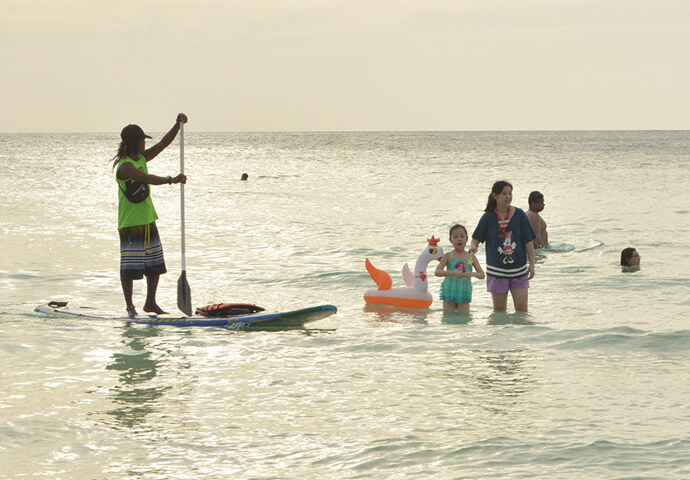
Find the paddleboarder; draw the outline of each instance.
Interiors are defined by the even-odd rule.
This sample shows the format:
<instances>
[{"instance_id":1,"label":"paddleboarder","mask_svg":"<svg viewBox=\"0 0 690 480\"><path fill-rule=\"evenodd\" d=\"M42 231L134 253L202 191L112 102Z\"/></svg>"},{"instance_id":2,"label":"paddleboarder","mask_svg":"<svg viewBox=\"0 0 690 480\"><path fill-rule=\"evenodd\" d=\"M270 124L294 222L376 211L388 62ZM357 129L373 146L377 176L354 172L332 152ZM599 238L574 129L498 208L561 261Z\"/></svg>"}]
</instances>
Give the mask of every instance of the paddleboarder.
<instances>
[{"instance_id":1,"label":"paddleboarder","mask_svg":"<svg viewBox=\"0 0 690 480\"><path fill-rule=\"evenodd\" d=\"M156 293L160 275L167 272L164 259L162 246L155 221L158 217L149 190L150 185L186 184L187 177L182 173L175 176L159 176L148 173L147 164L173 142L180 130L180 125L187 122L187 116L180 112L173 126L158 143L147 149L145 140L152 137L146 134L140 126L133 124L125 126L121 132L121 141L118 152L112 160L118 186L118 225L121 255L120 266L120 277L128 315L138 315L132 298L133 290L133 281L147 277L147 294L145 303L143 308L145 312L160 314L167 313L157 304Z\"/></svg>"}]
</instances>

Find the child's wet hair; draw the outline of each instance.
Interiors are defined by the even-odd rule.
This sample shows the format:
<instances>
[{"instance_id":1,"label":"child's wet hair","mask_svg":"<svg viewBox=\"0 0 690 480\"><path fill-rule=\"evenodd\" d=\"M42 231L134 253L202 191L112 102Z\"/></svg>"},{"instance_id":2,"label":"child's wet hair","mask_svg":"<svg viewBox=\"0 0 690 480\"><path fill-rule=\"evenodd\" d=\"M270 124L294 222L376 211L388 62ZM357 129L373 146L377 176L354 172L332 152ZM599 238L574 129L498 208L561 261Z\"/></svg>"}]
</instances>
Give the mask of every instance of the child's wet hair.
<instances>
[{"instance_id":1,"label":"child's wet hair","mask_svg":"<svg viewBox=\"0 0 690 480\"><path fill-rule=\"evenodd\" d=\"M461 228L465 231L466 236L467 238L468 234L466 227L460 224L454 224L450 229L449 234L449 238L451 238L454 230Z\"/></svg>"}]
</instances>

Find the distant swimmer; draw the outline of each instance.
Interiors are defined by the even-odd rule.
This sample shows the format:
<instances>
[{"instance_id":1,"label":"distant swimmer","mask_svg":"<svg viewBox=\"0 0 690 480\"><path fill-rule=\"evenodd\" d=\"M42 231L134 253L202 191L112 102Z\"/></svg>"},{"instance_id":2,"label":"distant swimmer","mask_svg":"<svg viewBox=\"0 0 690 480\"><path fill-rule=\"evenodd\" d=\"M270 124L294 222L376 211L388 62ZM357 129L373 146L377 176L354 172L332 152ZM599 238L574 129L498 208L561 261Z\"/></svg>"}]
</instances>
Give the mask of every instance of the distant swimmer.
<instances>
[{"instance_id":1,"label":"distant swimmer","mask_svg":"<svg viewBox=\"0 0 690 480\"><path fill-rule=\"evenodd\" d=\"M635 270L639 269L641 257L634 247L628 247L623 249L621 253L621 259L620 263L624 270Z\"/></svg>"},{"instance_id":2,"label":"distant swimmer","mask_svg":"<svg viewBox=\"0 0 690 480\"><path fill-rule=\"evenodd\" d=\"M247 173L243 173L241 177L241 180L244 181L248 180L249 177Z\"/></svg>"},{"instance_id":3,"label":"distant swimmer","mask_svg":"<svg viewBox=\"0 0 690 480\"><path fill-rule=\"evenodd\" d=\"M526 214L529 219L536 236L534 243L534 248L545 248L549 246L548 240L547 225L540 213L543 211L545 206L543 194L537 191L532 191L528 198L529 208Z\"/></svg>"}]
</instances>

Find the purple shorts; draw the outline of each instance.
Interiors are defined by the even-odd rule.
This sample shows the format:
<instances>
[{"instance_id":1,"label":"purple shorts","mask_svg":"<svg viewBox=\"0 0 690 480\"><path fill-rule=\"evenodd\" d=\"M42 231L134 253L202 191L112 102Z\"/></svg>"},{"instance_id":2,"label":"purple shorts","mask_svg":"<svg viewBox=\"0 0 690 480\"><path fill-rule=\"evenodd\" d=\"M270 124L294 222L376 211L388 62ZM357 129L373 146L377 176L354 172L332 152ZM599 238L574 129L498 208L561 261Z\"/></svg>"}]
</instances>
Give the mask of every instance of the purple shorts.
<instances>
[{"instance_id":1,"label":"purple shorts","mask_svg":"<svg viewBox=\"0 0 690 480\"><path fill-rule=\"evenodd\" d=\"M527 275L515 278L510 278L494 277L490 275L487 275L487 288L488 292L498 294L505 294L512 290L529 288L529 280Z\"/></svg>"}]
</instances>

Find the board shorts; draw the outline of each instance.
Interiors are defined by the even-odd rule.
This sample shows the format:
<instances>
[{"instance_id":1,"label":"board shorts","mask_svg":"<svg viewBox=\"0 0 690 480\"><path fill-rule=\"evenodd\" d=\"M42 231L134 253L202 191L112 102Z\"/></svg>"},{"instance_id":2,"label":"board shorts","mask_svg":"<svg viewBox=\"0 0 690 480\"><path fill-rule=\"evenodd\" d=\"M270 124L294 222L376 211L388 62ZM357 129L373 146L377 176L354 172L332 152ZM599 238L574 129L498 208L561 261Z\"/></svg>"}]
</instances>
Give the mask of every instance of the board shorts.
<instances>
[{"instance_id":1,"label":"board shorts","mask_svg":"<svg viewBox=\"0 0 690 480\"><path fill-rule=\"evenodd\" d=\"M120 280L134 280L141 279L145 276L165 274L167 270L165 264L162 246L155 222L147 225L136 226L119 229L120 243Z\"/></svg>"},{"instance_id":2,"label":"board shorts","mask_svg":"<svg viewBox=\"0 0 690 480\"><path fill-rule=\"evenodd\" d=\"M491 293L500 294L505 294L512 290L529 288L529 279L527 275L515 278L511 278L495 277L487 274L487 291Z\"/></svg>"}]
</instances>

